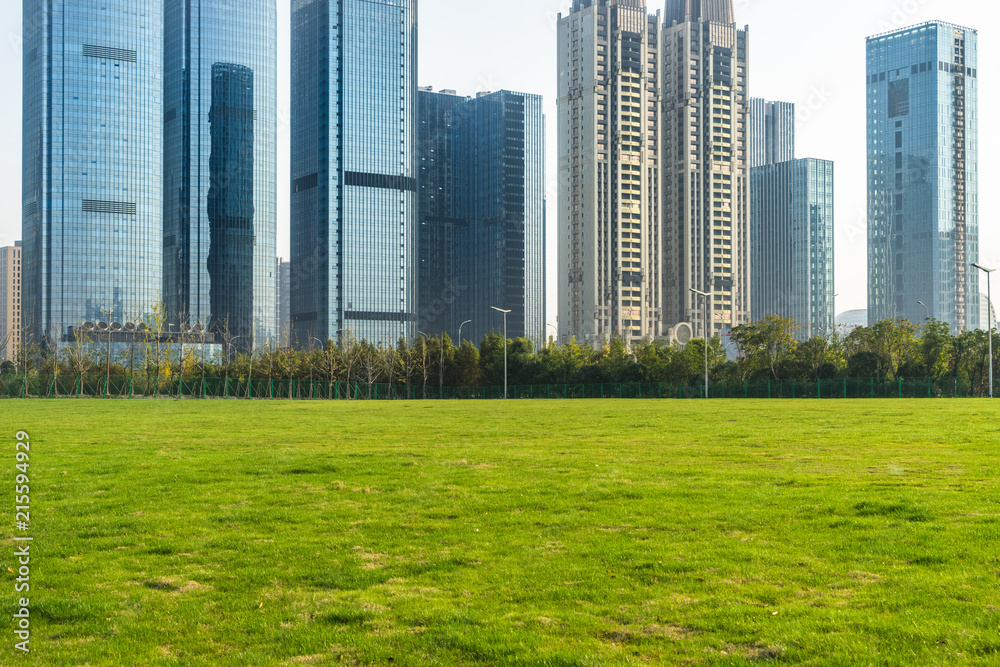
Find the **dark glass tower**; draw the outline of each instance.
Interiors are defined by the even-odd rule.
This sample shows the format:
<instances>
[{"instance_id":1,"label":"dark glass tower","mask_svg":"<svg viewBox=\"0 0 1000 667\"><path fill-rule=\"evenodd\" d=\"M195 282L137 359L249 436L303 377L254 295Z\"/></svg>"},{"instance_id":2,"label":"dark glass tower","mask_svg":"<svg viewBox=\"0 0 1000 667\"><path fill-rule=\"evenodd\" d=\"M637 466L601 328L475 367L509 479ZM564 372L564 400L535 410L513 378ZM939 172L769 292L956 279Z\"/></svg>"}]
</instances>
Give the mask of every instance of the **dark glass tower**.
<instances>
[{"instance_id":1,"label":"dark glass tower","mask_svg":"<svg viewBox=\"0 0 1000 667\"><path fill-rule=\"evenodd\" d=\"M454 216L468 222L471 287L468 296L461 300L465 307L463 318L470 320L468 337L478 341L490 331L503 331L503 315L491 309L495 307L511 311L507 318L508 337L526 337L541 346L545 338L545 248L544 119L541 96L505 91L481 95L452 109L452 210Z\"/></svg>"},{"instance_id":2,"label":"dark glass tower","mask_svg":"<svg viewBox=\"0 0 1000 667\"><path fill-rule=\"evenodd\" d=\"M163 295L169 323L205 326L211 332L239 338L235 344L245 349L275 337L276 151L276 8L274 0L253 0L237 4L184 0L167 4L165 15L164 84L164 202Z\"/></svg>"},{"instance_id":3,"label":"dark glass tower","mask_svg":"<svg viewBox=\"0 0 1000 667\"><path fill-rule=\"evenodd\" d=\"M927 315L950 324L955 331L979 328L979 272L970 266L979 256L978 202L978 40L976 31L938 21L868 38L867 45L868 263L870 324L895 317L921 323Z\"/></svg>"},{"instance_id":4,"label":"dark glass tower","mask_svg":"<svg viewBox=\"0 0 1000 667\"><path fill-rule=\"evenodd\" d=\"M35 342L55 342L86 321L130 321L148 315L161 287L160 255L162 244L162 32L163 6L160 0L25 0L23 7L23 216L24 246L23 319Z\"/></svg>"},{"instance_id":5,"label":"dark glass tower","mask_svg":"<svg viewBox=\"0 0 1000 667\"><path fill-rule=\"evenodd\" d=\"M450 91L433 92L429 87L418 91L418 131L417 146L419 209L420 222L418 236L418 308L417 329L435 335L444 331L457 343L460 335L469 334L468 328L462 328L471 294L469 222L453 216L452 175L452 109L470 99Z\"/></svg>"},{"instance_id":6,"label":"dark glass tower","mask_svg":"<svg viewBox=\"0 0 1000 667\"><path fill-rule=\"evenodd\" d=\"M292 0L292 58L291 235L293 339L304 348L312 337L324 339L347 335L387 344L415 335L417 191L416 152L416 120L417 0Z\"/></svg>"}]
</instances>

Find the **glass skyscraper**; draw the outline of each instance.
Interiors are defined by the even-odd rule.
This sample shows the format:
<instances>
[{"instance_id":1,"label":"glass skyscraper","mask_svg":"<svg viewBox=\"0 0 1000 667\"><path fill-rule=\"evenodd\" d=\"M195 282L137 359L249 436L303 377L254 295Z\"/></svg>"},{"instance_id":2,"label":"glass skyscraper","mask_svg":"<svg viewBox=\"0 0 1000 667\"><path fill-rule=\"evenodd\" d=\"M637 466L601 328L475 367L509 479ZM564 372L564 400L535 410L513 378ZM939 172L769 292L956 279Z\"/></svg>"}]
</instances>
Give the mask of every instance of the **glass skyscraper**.
<instances>
[{"instance_id":1,"label":"glass skyscraper","mask_svg":"<svg viewBox=\"0 0 1000 667\"><path fill-rule=\"evenodd\" d=\"M978 260L978 57L976 31L942 22L932 22L868 38L867 48L868 259L870 323L897 317L921 323L927 315L950 324L955 331L979 328L979 275L970 265Z\"/></svg>"},{"instance_id":2,"label":"glass skyscraper","mask_svg":"<svg viewBox=\"0 0 1000 667\"><path fill-rule=\"evenodd\" d=\"M297 345L308 346L312 337L322 340L347 335L387 344L415 335L416 175L416 120L417 0L292 0L292 194L291 239L293 336Z\"/></svg>"},{"instance_id":3,"label":"glass skyscraper","mask_svg":"<svg viewBox=\"0 0 1000 667\"><path fill-rule=\"evenodd\" d=\"M460 336L468 335L469 330L461 327L468 309L466 304L472 295L472 280L470 272L469 220L456 218L453 209L452 182L452 109L470 99L453 91L434 92L430 87L418 90L418 124L417 149L419 205L417 329L435 335L445 331L457 344Z\"/></svg>"},{"instance_id":4,"label":"glass skyscraper","mask_svg":"<svg viewBox=\"0 0 1000 667\"><path fill-rule=\"evenodd\" d=\"M238 347L248 348L275 337L276 164L277 144L276 72L276 6L274 0L250 0L238 3L186 0L167 3L164 19L164 187L163 296L169 323L202 324L209 332L239 336Z\"/></svg>"},{"instance_id":5,"label":"glass skyscraper","mask_svg":"<svg viewBox=\"0 0 1000 667\"><path fill-rule=\"evenodd\" d=\"M23 7L23 143L24 321L35 341L53 343L66 337L70 329L88 321L129 322L148 315L161 289L162 212L163 42L163 6L160 0L25 0Z\"/></svg>"},{"instance_id":6,"label":"glass skyscraper","mask_svg":"<svg viewBox=\"0 0 1000 667\"><path fill-rule=\"evenodd\" d=\"M541 96L508 91L480 95L451 109L452 156L451 209L457 218L467 221L469 230L470 291L459 300L464 307L463 319L471 320L467 335L477 342L492 331L503 331L503 315L491 307L512 311L507 316L507 334L509 338L526 337L540 347L545 341L545 223L544 118Z\"/></svg>"},{"instance_id":7,"label":"glass skyscraper","mask_svg":"<svg viewBox=\"0 0 1000 667\"><path fill-rule=\"evenodd\" d=\"M834 328L834 165L830 161L807 158L756 167L750 170L751 272L752 315L755 321L773 315L794 319L801 327L795 334L801 341L816 336L830 336Z\"/></svg>"}]
</instances>

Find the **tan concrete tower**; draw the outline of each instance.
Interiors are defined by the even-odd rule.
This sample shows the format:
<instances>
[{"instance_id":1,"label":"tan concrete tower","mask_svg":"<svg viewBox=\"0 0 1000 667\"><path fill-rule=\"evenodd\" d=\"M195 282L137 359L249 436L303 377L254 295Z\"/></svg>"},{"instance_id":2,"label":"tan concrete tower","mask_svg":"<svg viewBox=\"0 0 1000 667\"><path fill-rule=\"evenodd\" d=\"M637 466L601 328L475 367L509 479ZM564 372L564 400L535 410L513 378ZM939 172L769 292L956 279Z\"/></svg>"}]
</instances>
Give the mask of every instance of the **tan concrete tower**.
<instances>
[{"instance_id":1,"label":"tan concrete tower","mask_svg":"<svg viewBox=\"0 0 1000 667\"><path fill-rule=\"evenodd\" d=\"M648 15L645 0L574 0L571 13L558 19L559 92L558 97L559 167L559 330L562 341L574 336L579 341L601 342L617 336L629 341L663 335L663 294L661 218L660 127L658 99L660 14Z\"/></svg>"},{"instance_id":2,"label":"tan concrete tower","mask_svg":"<svg viewBox=\"0 0 1000 667\"><path fill-rule=\"evenodd\" d=\"M732 0L667 0L661 44L662 64L662 167L664 174L664 226L666 327L689 321L699 336L704 326L703 300L689 290L693 289L713 294L709 301L710 334L750 321L748 162L748 30L736 28Z\"/></svg>"}]
</instances>

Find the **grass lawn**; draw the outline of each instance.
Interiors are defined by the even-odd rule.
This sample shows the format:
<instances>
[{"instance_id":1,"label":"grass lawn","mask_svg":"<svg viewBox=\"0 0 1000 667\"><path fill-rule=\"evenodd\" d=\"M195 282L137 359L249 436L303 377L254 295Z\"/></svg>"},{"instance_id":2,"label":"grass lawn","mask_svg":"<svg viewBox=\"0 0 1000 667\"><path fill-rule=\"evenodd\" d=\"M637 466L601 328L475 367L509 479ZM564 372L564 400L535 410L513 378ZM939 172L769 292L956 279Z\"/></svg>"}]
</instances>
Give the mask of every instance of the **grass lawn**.
<instances>
[{"instance_id":1,"label":"grass lawn","mask_svg":"<svg viewBox=\"0 0 1000 667\"><path fill-rule=\"evenodd\" d=\"M527 666L682 665L1000 665L1000 483L1000 410L985 401L526 401L350 403L0 400L6 532L2 602L13 616L14 441L19 428L31 434L31 655L17 655L11 631L0 649L0 664L79 665L510 665Z\"/></svg>"}]
</instances>

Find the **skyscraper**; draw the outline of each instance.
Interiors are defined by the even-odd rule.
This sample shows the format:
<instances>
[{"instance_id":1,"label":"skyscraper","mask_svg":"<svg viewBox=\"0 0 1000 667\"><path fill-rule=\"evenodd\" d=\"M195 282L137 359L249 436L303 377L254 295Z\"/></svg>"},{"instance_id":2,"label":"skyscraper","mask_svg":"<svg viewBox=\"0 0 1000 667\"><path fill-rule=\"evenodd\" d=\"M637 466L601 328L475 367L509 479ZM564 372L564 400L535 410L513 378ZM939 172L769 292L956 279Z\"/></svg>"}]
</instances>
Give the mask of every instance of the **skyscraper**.
<instances>
[{"instance_id":1,"label":"skyscraper","mask_svg":"<svg viewBox=\"0 0 1000 667\"><path fill-rule=\"evenodd\" d=\"M25 0L23 7L24 42L23 145L24 320L36 342L55 343L67 336L70 328L87 321L130 321L148 314L161 289L162 213L162 139L163 115L162 44L163 6L160 0L109 0L105 1Z\"/></svg>"},{"instance_id":2,"label":"skyscraper","mask_svg":"<svg viewBox=\"0 0 1000 667\"><path fill-rule=\"evenodd\" d=\"M942 22L932 22L868 38L867 43L868 265L870 323L901 317L917 323L924 320L923 301L933 318L949 323L955 331L979 328L979 275L970 265L978 260L978 57L976 31Z\"/></svg>"},{"instance_id":3,"label":"skyscraper","mask_svg":"<svg viewBox=\"0 0 1000 667\"><path fill-rule=\"evenodd\" d=\"M246 349L275 337L273 292L275 288L277 111L276 82L276 8L274 0L251 0L239 3L167 2L164 37L164 183L163 298L170 323L202 324L210 332L240 337L236 345Z\"/></svg>"},{"instance_id":4,"label":"skyscraper","mask_svg":"<svg viewBox=\"0 0 1000 667\"><path fill-rule=\"evenodd\" d=\"M661 176L659 107L660 14L648 15L645 0L574 0L570 13L558 20L559 246L559 326L561 338L575 337L582 341L602 341L617 336L629 341L663 335L664 308L663 251L660 206Z\"/></svg>"},{"instance_id":5,"label":"skyscraper","mask_svg":"<svg viewBox=\"0 0 1000 667\"><path fill-rule=\"evenodd\" d=\"M21 242L17 241L14 246L0 247L0 363L15 360L21 336L22 252Z\"/></svg>"},{"instance_id":6,"label":"skyscraper","mask_svg":"<svg viewBox=\"0 0 1000 667\"><path fill-rule=\"evenodd\" d=\"M302 347L313 336L324 339L347 335L387 344L415 335L416 175L415 147L416 120L417 0L292 0L292 194L291 237L293 338Z\"/></svg>"},{"instance_id":7,"label":"skyscraper","mask_svg":"<svg viewBox=\"0 0 1000 667\"><path fill-rule=\"evenodd\" d=\"M508 91L484 93L451 109L452 155L451 197L453 215L469 224L469 293L461 296L462 317L471 321L467 334L476 342L491 331L503 331L503 316L492 307L510 310L506 322L508 338L526 337L540 347L545 341L545 211L544 120L541 96Z\"/></svg>"},{"instance_id":8,"label":"skyscraper","mask_svg":"<svg viewBox=\"0 0 1000 667\"><path fill-rule=\"evenodd\" d=\"M828 336L834 331L834 164L826 160L798 159L751 168L750 188L752 313L756 321L772 315L794 319L801 327L795 334L803 341L817 335Z\"/></svg>"},{"instance_id":9,"label":"skyscraper","mask_svg":"<svg viewBox=\"0 0 1000 667\"><path fill-rule=\"evenodd\" d=\"M435 335L445 331L457 343L472 294L470 267L469 221L455 217L453 210L452 181L452 109L470 99L451 90L434 91L430 87L418 90L418 118L417 155L419 204L417 329Z\"/></svg>"},{"instance_id":10,"label":"skyscraper","mask_svg":"<svg viewBox=\"0 0 1000 667\"><path fill-rule=\"evenodd\" d=\"M751 98L749 103L750 111L750 119L748 131L749 139L749 167L752 168L768 164L774 164L795 159L795 104L786 102L770 101L760 98Z\"/></svg>"},{"instance_id":11,"label":"skyscraper","mask_svg":"<svg viewBox=\"0 0 1000 667\"><path fill-rule=\"evenodd\" d=\"M704 306L709 306L709 334L721 332L725 327L748 323L750 315L750 288L748 195L748 31L736 28L732 0L667 0L662 43L662 156L665 186L663 243L665 258L664 288L667 323L690 322L697 333L704 329ZM691 292L691 288L713 295L705 300Z\"/></svg>"}]
</instances>

